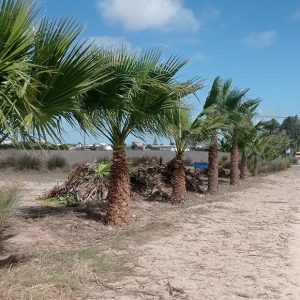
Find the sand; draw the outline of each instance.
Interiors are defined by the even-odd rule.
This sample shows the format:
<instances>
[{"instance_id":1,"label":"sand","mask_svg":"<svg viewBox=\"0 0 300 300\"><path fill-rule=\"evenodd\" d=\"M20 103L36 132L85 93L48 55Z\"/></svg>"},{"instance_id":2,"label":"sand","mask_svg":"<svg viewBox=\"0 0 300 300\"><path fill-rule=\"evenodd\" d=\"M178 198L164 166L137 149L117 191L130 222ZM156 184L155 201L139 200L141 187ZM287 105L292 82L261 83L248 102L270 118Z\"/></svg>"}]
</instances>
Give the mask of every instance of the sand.
<instances>
[{"instance_id":1,"label":"sand","mask_svg":"<svg viewBox=\"0 0 300 300\"><path fill-rule=\"evenodd\" d=\"M25 242L31 247L33 243L28 236L38 239L40 234L41 247L55 244L55 247L72 247L85 244L99 245L107 250L111 245L106 239L108 231L110 235L126 233L126 238L120 241L119 249L111 249L126 257L131 257L133 261L133 272L117 281L93 284L87 282L71 299L83 299L126 300L149 299L153 300L182 299L196 300L203 299L273 299L300 299L300 167L292 167L290 170L249 180L238 187L224 189L216 196L193 196L189 194L190 199L184 207L171 207L169 203L161 203L137 201L133 205L133 224L125 231L106 227L93 220L89 225L88 233L93 234L93 240L79 230L78 237L69 238L68 233L61 234L47 227L42 230L45 220L37 221L27 225L20 231L19 235L11 240L11 245L16 246L26 236ZM41 177L37 187L37 179L34 175L32 181L30 177L17 179L27 189L24 205L28 206L36 193L50 186L49 178L44 182ZM59 216L51 216L46 218L55 224L64 224L67 218ZM79 228L85 221L73 218L72 222L77 222ZM32 205L39 206L38 202L32 200ZM53 243L45 241L48 237ZM56 180L52 176L52 183ZM2 182L9 179L2 178ZM34 229L34 234L29 234Z\"/></svg>"}]
</instances>

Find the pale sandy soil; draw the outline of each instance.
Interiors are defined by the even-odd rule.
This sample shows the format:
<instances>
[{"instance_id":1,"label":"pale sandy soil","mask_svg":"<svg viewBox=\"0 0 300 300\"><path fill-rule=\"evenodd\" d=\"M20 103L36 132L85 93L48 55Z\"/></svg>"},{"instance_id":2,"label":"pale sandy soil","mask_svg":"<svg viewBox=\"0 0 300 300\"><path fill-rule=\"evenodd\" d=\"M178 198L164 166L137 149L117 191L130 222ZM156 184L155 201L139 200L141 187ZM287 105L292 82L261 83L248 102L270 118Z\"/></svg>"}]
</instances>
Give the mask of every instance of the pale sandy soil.
<instances>
[{"instance_id":1,"label":"pale sandy soil","mask_svg":"<svg viewBox=\"0 0 300 300\"><path fill-rule=\"evenodd\" d=\"M54 251L92 246L107 253L114 253L129 260L132 270L117 280L87 280L74 292L57 297L57 299L98 299L108 300L117 299L122 300L155 299L159 300L178 299L200 300L205 299L291 299L295 300L300 299L300 167L294 167L289 170L272 175L251 179L237 188L226 188L217 196L191 196L185 207L175 208L166 203L136 201L133 205L134 220L131 226L125 229L106 228L97 221L85 218L78 212L67 211L63 214L55 212L32 220L33 214L28 214L26 222L22 221L17 235L6 241L5 247L21 251L50 249ZM39 203L33 199L42 190L52 185L54 181L63 179L63 175L46 179L34 176L18 179L26 189L25 206L32 204L39 208ZM1 180L11 180L1 174ZM52 299L49 295L39 299ZM62 228L69 228L68 232Z\"/></svg>"}]
</instances>

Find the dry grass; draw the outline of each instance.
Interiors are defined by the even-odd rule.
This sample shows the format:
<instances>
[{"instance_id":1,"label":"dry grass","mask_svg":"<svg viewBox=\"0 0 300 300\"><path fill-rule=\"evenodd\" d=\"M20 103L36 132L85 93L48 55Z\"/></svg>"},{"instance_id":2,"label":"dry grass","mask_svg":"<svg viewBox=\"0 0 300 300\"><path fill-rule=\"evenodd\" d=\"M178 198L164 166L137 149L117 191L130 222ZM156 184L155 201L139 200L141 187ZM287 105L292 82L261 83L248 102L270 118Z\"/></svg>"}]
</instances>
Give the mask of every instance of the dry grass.
<instances>
[{"instance_id":1,"label":"dry grass","mask_svg":"<svg viewBox=\"0 0 300 300\"><path fill-rule=\"evenodd\" d=\"M68 166L67 162L65 158L59 155L54 155L50 157L49 158L46 163L47 169L51 170L59 168L62 169L66 169Z\"/></svg>"},{"instance_id":2,"label":"dry grass","mask_svg":"<svg viewBox=\"0 0 300 300\"><path fill-rule=\"evenodd\" d=\"M121 256L111 252L102 252L95 248L86 248L84 249L62 251L53 253L45 251L36 255L29 263L20 265L15 267L10 266L0 269L0 298L14 300L32 299L36 300L51 299L74 299L74 295L82 292L81 287L94 284L98 282L113 281L117 280L124 276L133 274L133 265L127 257Z\"/></svg>"},{"instance_id":3,"label":"dry grass","mask_svg":"<svg viewBox=\"0 0 300 300\"><path fill-rule=\"evenodd\" d=\"M282 159L278 159L270 161L264 161L260 163L259 168L259 173L270 173L282 171L287 169L291 167L291 164L289 160L281 158Z\"/></svg>"},{"instance_id":4,"label":"dry grass","mask_svg":"<svg viewBox=\"0 0 300 300\"><path fill-rule=\"evenodd\" d=\"M17 157L11 156L7 158L2 158L0 161L0 167L1 169L12 168L19 171L30 170L40 170L42 166L42 163L40 158L36 156L34 156L27 154L22 154L24 155L16 156Z\"/></svg>"},{"instance_id":5,"label":"dry grass","mask_svg":"<svg viewBox=\"0 0 300 300\"><path fill-rule=\"evenodd\" d=\"M144 226L140 227L130 227L122 230L109 241L112 246L112 248L119 251L128 249L129 245L136 245L140 246L153 240L158 236L161 235L162 231L167 235L174 229L174 224L170 222L159 222L155 223L149 223Z\"/></svg>"},{"instance_id":6,"label":"dry grass","mask_svg":"<svg viewBox=\"0 0 300 300\"><path fill-rule=\"evenodd\" d=\"M7 188L3 190L0 191L0 237L9 224L9 221L16 215L20 201L20 192L17 188L11 187L13 188Z\"/></svg>"}]
</instances>

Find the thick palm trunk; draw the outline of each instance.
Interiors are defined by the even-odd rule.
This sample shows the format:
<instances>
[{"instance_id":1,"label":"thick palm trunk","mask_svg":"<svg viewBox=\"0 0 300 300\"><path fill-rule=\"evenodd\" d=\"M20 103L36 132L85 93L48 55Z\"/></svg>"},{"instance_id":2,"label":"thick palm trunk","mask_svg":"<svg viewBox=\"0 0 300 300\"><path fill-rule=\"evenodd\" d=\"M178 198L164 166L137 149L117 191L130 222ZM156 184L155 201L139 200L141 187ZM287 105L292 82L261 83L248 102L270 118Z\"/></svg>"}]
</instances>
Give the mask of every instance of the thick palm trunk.
<instances>
[{"instance_id":1,"label":"thick palm trunk","mask_svg":"<svg viewBox=\"0 0 300 300\"><path fill-rule=\"evenodd\" d=\"M217 192L218 188L219 163L218 162L218 146L217 137L215 136L211 142L209 149L208 158L209 167L208 170L208 192L212 193Z\"/></svg>"},{"instance_id":2,"label":"thick palm trunk","mask_svg":"<svg viewBox=\"0 0 300 300\"><path fill-rule=\"evenodd\" d=\"M242 180L247 178L248 176L248 169L246 155L243 153L242 155L240 169L240 179L242 179Z\"/></svg>"},{"instance_id":3,"label":"thick palm trunk","mask_svg":"<svg viewBox=\"0 0 300 300\"><path fill-rule=\"evenodd\" d=\"M176 161L174 165L174 170L172 176L172 197L171 195L172 204L182 204L185 202L186 198L186 188L185 169L182 156L178 155L176 157Z\"/></svg>"},{"instance_id":4,"label":"thick palm trunk","mask_svg":"<svg viewBox=\"0 0 300 300\"><path fill-rule=\"evenodd\" d=\"M106 223L110 225L119 225L128 224L130 219L129 200L130 202L130 181L129 170L127 164L126 152L123 146L120 146L113 150L112 166L110 171L108 197L107 195L108 203L108 207L106 217Z\"/></svg>"},{"instance_id":5,"label":"thick palm trunk","mask_svg":"<svg viewBox=\"0 0 300 300\"><path fill-rule=\"evenodd\" d=\"M253 176L257 176L258 174L258 162L256 158L255 157L253 165L252 174Z\"/></svg>"},{"instance_id":6,"label":"thick palm trunk","mask_svg":"<svg viewBox=\"0 0 300 300\"><path fill-rule=\"evenodd\" d=\"M231 158L230 177L230 184L233 185L237 185L239 182L239 170L238 166L239 162L239 153L238 144L235 142L234 142L231 149Z\"/></svg>"}]
</instances>

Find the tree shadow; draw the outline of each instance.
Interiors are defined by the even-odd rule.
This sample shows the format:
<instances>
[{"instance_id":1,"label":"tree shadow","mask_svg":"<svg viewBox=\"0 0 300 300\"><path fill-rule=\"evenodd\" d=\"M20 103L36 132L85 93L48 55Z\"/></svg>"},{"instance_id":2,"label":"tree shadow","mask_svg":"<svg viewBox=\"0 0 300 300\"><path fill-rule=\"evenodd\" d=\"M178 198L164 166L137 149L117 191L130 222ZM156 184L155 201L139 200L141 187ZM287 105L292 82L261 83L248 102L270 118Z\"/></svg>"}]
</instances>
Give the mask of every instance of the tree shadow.
<instances>
[{"instance_id":1,"label":"tree shadow","mask_svg":"<svg viewBox=\"0 0 300 300\"><path fill-rule=\"evenodd\" d=\"M28 220L33 219L31 220L39 219L52 216L62 216L67 215L71 213L75 214L77 217L88 220L92 220L100 222L104 222L105 214L107 207L107 203L103 201L99 203L94 205L86 205L66 206L62 205L58 206L34 206L22 208L21 211L22 217Z\"/></svg>"}]
</instances>

